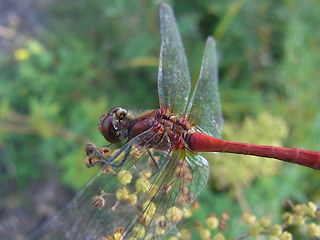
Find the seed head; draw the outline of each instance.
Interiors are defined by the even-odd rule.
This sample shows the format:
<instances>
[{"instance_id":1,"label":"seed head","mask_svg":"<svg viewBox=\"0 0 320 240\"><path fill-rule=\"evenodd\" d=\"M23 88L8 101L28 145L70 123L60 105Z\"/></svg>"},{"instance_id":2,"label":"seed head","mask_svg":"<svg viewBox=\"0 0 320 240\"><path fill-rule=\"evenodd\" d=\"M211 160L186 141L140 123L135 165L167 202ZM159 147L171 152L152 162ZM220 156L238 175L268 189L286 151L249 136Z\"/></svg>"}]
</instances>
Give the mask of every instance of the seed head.
<instances>
[{"instance_id":1,"label":"seed head","mask_svg":"<svg viewBox=\"0 0 320 240\"><path fill-rule=\"evenodd\" d=\"M104 207L105 203L105 199L100 195L97 195L93 197L92 201L92 205L100 210L101 209Z\"/></svg>"},{"instance_id":2,"label":"seed head","mask_svg":"<svg viewBox=\"0 0 320 240\"><path fill-rule=\"evenodd\" d=\"M278 236L282 233L282 228L279 224L275 224L270 227L270 231L271 235Z\"/></svg>"},{"instance_id":3,"label":"seed head","mask_svg":"<svg viewBox=\"0 0 320 240\"><path fill-rule=\"evenodd\" d=\"M143 204L143 207L145 214L151 216L149 215L153 215L156 211L157 207L156 206L153 202L147 201Z\"/></svg>"},{"instance_id":4,"label":"seed head","mask_svg":"<svg viewBox=\"0 0 320 240\"><path fill-rule=\"evenodd\" d=\"M207 225L208 229L213 230L217 228L218 228L219 224L219 221L217 217L215 216L217 215L211 214L211 216L210 214L206 220L206 227Z\"/></svg>"},{"instance_id":5,"label":"seed head","mask_svg":"<svg viewBox=\"0 0 320 240\"><path fill-rule=\"evenodd\" d=\"M135 185L136 190L138 193L142 193L147 192L150 188L150 183L148 179L144 178L140 178L136 180Z\"/></svg>"},{"instance_id":6,"label":"seed head","mask_svg":"<svg viewBox=\"0 0 320 240\"><path fill-rule=\"evenodd\" d=\"M179 208L175 207L172 207L168 209L166 215L166 216L169 220L173 222L177 222L182 218L182 214Z\"/></svg>"},{"instance_id":7,"label":"seed head","mask_svg":"<svg viewBox=\"0 0 320 240\"><path fill-rule=\"evenodd\" d=\"M132 175L129 171L125 170L121 170L117 175L117 179L120 184L122 185L126 185L131 182L132 176Z\"/></svg>"},{"instance_id":8,"label":"seed head","mask_svg":"<svg viewBox=\"0 0 320 240\"><path fill-rule=\"evenodd\" d=\"M319 227L314 223L312 223L308 225L308 232L309 236L314 237L318 236L319 234Z\"/></svg>"},{"instance_id":9,"label":"seed head","mask_svg":"<svg viewBox=\"0 0 320 240\"><path fill-rule=\"evenodd\" d=\"M249 223L249 227L248 231L250 235L250 236L254 237L258 237L259 236L261 231L261 227L259 223L260 222L255 221L257 222L254 222L250 224Z\"/></svg>"},{"instance_id":10,"label":"seed head","mask_svg":"<svg viewBox=\"0 0 320 240\"><path fill-rule=\"evenodd\" d=\"M226 239L222 233L218 233L211 239L214 240L225 240Z\"/></svg>"},{"instance_id":11,"label":"seed head","mask_svg":"<svg viewBox=\"0 0 320 240\"><path fill-rule=\"evenodd\" d=\"M145 227L139 224L137 225L133 228L133 236L137 238L144 238L146 233Z\"/></svg>"},{"instance_id":12,"label":"seed head","mask_svg":"<svg viewBox=\"0 0 320 240\"><path fill-rule=\"evenodd\" d=\"M255 216L248 212L244 212L242 216L244 220L247 224L251 224L255 222L256 220L256 216Z\"/></svg>"},{"instance_id":13,"label":"seed head","mask_svg":"<svg viewBox=\"0 0 320 240\"><path fill-rule=\"evenodd\" d=\"M292 240L293 238L292 239L292 234L286 231L285 231L281 234L280 239L281 240Z\"/></svg>"},{"instance_id":14,"label":"seed head","mask_svg":"<svg viewBox=\"0 0 320 240\"><path fill-rule=\"evenodd\" d=\"M205 240L209 238L210 238L210 234L211 234L209 229L205 228L201 228L203 229L200 229L199 234L201 239Z\"/></svg>"},{"instance_id":15,"label":"seed head","mask_svg":"<svg viewBox=\"0 0 320 240\"><path fill-rule=\"evenodd\" d=\"M135 205L137 201L137 197L136 194L129 194L127 200L128 203L133 206L134 205Z\"/></svg>"},{"instance_id":16,"label":"seed head","mask_svg":"<svg viewBox=\"0 0 320 240\"><path fill-rule=\"evenodd\" d=\"M129 193L126 187L125 187L118 189L116 192L116 198L120 201L125 201L128 197Z\"/></svg>"}]
</instances>

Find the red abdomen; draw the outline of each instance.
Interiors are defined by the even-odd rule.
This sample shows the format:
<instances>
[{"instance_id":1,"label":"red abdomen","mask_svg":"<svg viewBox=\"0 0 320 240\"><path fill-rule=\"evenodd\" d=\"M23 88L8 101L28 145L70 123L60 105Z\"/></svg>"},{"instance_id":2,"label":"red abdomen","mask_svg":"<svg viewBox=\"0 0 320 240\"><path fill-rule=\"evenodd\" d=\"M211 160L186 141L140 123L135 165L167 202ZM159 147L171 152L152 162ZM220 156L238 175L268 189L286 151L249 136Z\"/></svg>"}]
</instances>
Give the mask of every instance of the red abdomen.
<instances>
[{"instance_id":1,"label":"red abdomen","mask_svg":"<svg viewBox=\"0 0 320 240\"><path fill-rule=\"evenodd\" d=\"M190 149L194 151L201 152L224 152L257 156L270 158L274 158L280 160L305 166L316 169L320 169L320 152L297 149L298 148L288 148L269 146L250 144L246 143L242 143L227 141L219 139L206 135L202 133L193 133L189 135L188 145Z\"/></svg>"}]
</instances>

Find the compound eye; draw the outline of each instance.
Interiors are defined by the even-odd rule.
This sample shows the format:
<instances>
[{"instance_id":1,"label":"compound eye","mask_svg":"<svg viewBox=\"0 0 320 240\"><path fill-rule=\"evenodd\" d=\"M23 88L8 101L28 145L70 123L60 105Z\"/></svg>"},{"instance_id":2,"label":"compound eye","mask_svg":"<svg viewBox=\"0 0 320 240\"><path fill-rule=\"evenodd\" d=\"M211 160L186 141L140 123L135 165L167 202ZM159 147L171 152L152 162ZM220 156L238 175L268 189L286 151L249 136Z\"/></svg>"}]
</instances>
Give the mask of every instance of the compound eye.
<instances>
[{"instance_id":1,"label":"compound eye","mask_svg":"<svg viewBox=\"0 0 320 240\"><path fill-rule=\"evenodd\" d=\"M101 122L99 125L99 129L101 133L108 142L113 143L118 143L122 141L114 128L113 123L113 116L111 116L108 114L109 115L100 117Z\"/></svg>"},{"instance_id":2,"label":"compound eye","mask_svg":"<svg viewBox=\"0 0 320 240\"><path fill-rule=\"evenodd\" d=\"M111 109L106 116L104 115L100 117L101 124L100 122L99 127L99 129L102 134L107 141L111 143L119 143L126 137L126 133L124 131L123 127L119 127L127 117L127 112L125 109L118 107Z\"/></svg>"}]
</instances>

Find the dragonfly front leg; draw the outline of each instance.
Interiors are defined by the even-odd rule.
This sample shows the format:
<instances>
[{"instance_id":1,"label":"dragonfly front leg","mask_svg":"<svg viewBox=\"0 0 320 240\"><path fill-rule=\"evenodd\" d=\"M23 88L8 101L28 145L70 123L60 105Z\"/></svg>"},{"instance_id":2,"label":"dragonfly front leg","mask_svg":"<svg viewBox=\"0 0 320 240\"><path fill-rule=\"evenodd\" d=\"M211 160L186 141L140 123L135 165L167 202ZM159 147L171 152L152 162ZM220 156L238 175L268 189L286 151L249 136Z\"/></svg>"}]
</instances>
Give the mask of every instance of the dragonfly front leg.
<instances>
[{"instance_id":1,"label":"dragonfly front leg","mask_svg":"<svg viewBox=\"0 0 320 240\"><path fill-rule=\"evenodd\" d=\"M90 151L94 152L100 159L93 162L85 160L87 161L85 162L88 168L95 166L96 164L103 165L108 164L108 165L117 167L118 166L122 166L125 161L127 158L130 152L132 147L130 143L130 145L125 145L114 155L110 158L108 158L101 153L96 147L91 144L87 144L86 149L88 156L90 152ZM111 163L124 151L126 151L125 155L120 164L116 165ZM97 158L94 156L90 158Z\"/></svg>"},{"instance_id":2,"label":"dragonfly front leg","mask_svg":"<svg viewBox=\"0 0 320 240\"><path fill-rule=\"evenodd\" d=\"M109 164L110 166L115 167L119 167L123 166L123 165L127 159L129 155L132 148L132 146L130 145L125 153L125 154L122 160L119 164ZM124 147L122 147L115 156L111 158L112 161L116 159L124 150L121 149Z\"/></svg>"},{"instance_id":3,"label":"dragonfly front leg","mask_svg":"<svg viewBox=\"0 0 320 240\"><path fill-rule=\"evenodd\" d=\"M160 170L160 168L156 160L153 155L149 149L148 147L147 150L147 151L149 155L154 163L158 171Z\"/></svg>"}]
</instances>

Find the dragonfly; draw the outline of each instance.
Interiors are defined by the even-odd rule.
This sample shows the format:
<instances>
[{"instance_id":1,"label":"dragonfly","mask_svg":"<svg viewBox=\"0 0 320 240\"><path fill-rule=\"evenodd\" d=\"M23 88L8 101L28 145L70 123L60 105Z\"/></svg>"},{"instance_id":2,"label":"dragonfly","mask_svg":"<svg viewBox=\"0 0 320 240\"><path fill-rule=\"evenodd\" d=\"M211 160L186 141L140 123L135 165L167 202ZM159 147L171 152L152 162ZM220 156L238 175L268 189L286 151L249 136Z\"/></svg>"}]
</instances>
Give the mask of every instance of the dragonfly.
<instances>
[{"instance_id":1,"label":"dragonfly","mask_svg":"<svg viewBox=\"0 0 320 240\"><path fill-rule=\"evenodd\" d=\"M223 121L218 86L218 60L215 40L209 36L206 42L200 74L192 94L190 95L191 84L186 55L172 9L169 5L163 3L160 7L161 45L158 78L159 109L148 111L138 117L121 107L112 108L107 114L100 117L99 131L110 144L124 143L121 148L113 152L107 147L98 148L89 142L85 148L87 155L85 162L88 168L98 165L102 168L61 212L34 234L32 239L54 239L119 240L162 239L175 228L207 182L209 174L209 162L198 152L223 152L252 155L276 159L320 170L320 152L303 150L295 148L287 148L226 141L221 139Z\"/></svg>"}]
</instances>

